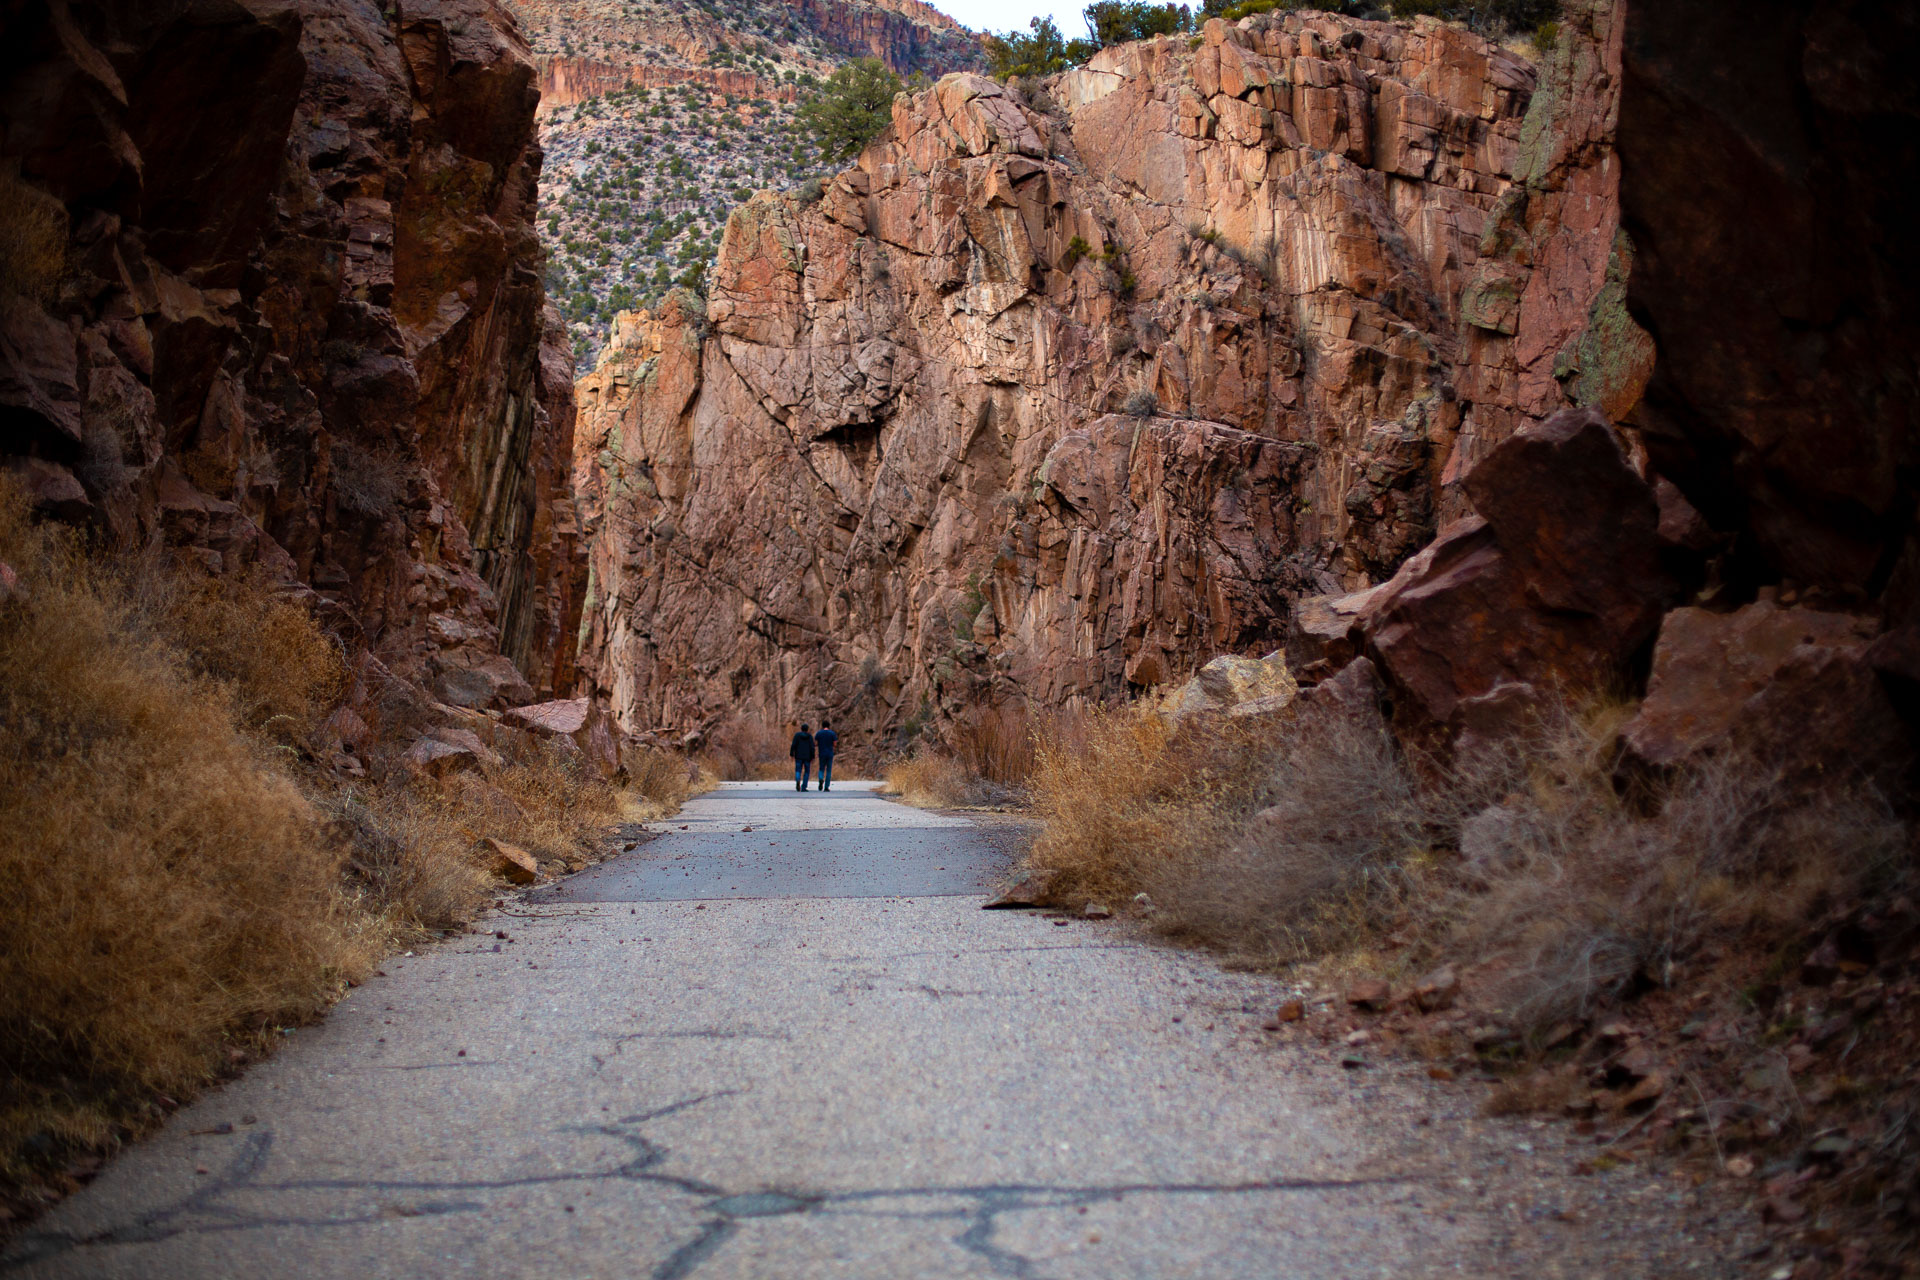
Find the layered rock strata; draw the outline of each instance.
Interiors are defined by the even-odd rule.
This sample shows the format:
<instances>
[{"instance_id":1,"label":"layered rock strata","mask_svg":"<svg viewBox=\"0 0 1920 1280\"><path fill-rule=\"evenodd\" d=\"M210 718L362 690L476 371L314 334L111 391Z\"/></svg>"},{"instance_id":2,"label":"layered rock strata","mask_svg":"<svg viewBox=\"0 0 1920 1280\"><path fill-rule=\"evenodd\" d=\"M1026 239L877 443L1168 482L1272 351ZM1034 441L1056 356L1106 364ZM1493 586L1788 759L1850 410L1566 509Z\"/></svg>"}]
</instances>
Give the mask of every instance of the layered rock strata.
<instances>
[{"instance_id":1,"label":"layered rock strata","mask_svg":"<svg viewBox=\"0 0 1920 1280\"><path fill-rule=\"evenodd\" d=\"M896 104L893 125L812 207L763 193L732 217L704 306L688 298L620 321L596 371L582 379L577 481L595 523L584 651L626 725L707 732L829 713L870 740L989 704L1096 701L1179 677L1220 651L1262 652L1280 645L1294 599L1376 585L1429 540L1448 509L1466 510L1463 461L1585 394L1573 361L1607 287L1616 225L1604 154L1547 140L1542 115L1604 133L1618 32L1596 19L1573 34L1541 109L1533 69L1499 47L1437 23L1381 24L1290 12L1101 52L1087 66L1023 91L962 74Z\"/></svg>"},{"instance_id":2,"label":"layered rock strata","mask_svg":"<svg viewBox=\"0 0 1920 1280\"><path fill-rule=\"evenodd\" d=\"M571 357L545 300L532 218L539 167L533 62L504 10L490 0L425 0L399 8L305 0L177 0L101 3L10 6L0 83L0 191L9 231L0 299L0 451L44 511L93 526L122 547L159 542L216 573L260 572L307 591L326 623L373 664L355 677L368 717L382 680L420 681L442 702L493 706L547 689L571 692L583 549L570 491L573 415Z\"/></svg>"}]
</instances>

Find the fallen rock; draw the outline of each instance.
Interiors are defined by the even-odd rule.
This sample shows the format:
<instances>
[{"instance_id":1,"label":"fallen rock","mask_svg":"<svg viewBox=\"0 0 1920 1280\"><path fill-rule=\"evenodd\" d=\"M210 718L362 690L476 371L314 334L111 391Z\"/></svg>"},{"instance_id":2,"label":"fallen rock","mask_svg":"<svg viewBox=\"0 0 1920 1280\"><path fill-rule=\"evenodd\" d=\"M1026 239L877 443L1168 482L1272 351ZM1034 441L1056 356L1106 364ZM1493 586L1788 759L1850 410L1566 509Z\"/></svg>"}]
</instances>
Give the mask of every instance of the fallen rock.
<instances>
[{"instance_id":1,"label":"fallen rock","mask_svg":"<svg viewBox=\"0 0 1920 1280\"><path fill-rule=\"evenodd\" d=\"M1465 486L1478 514L1447 525L1428 547L1410 559L1360 610L1358 623L1383 674L1413 715L1457 732L1470 727L1483 737L1524 713L1538 689L1574 696L1608 687L1655 629L1676 585L1662 561L1658 505L1649 486L1631 469L1607 421L1591 410L1566 410L1501 442L1467 477Z\"/></svg>"},{"instance_id":2,"label":"fallen rock","mask_svg":"<svg viewBox=\"0 0 1920 1280\"><path fill-rule=\"evenodd\" d=\"M1442 966L1417 981L1411 990L1411 1001L1421 1012L1432 1012L1452 1007L1459 990L1459 979L1452 966Z\"/></svg>"},{"instance_id":3,"label":"fallen rock","mask_svg":"<svg viewBox=\"0 0 1920 1280\"><path fill-rule=\"evenodd\" d=\"M503 707L526 701L534 696L534 691L509 658L497 653L464 662L445 658L436 658L437 670L429 682L429 688L440 701L456 706L470 708Z\"/></svg>"},{"instance_id":4,"label":"fallen rock","mask_svg":"<svg viewBox=\"0 0 1920 1280\"><path fill-rule=\"evenodd\" d=\"M1289 1023L1299 1021L1305 1016L1305 1006L1303 1001L1297 998L1293 998L1281 1003L1276 1012L1275 1018L1278 1023Z\"/></svg>"},{"instance_id":5,"label":"fallen rock","mask_svg":"<svg viewBox=\"0 0 1920 1280\"><path fill-rule=\"evenodd\" d=\"M1104 905L1090 900L1082 907L1081 916L1086 919L1095 920L1111 919L1113 913Z\"/></svg>"},{"instance_id":6,"label":"fallen rock","mask_svg":"<svg viewBox=\"0 0 1920 1280\"><path fill-rule=\"evenodd\" d=\"M1868 656L1876 628L1871 621L1844 614L1785 607L1763 599L1726 614L1690 607L1673 610L1661 626L1645 701L1621 735L1631 758L1647 766L1670 767L1729 750L1750 756L1794 780L1828 775L1837 767L1888 783L1908 764L1911 750L1900 718Z\"/></svg>"},{"instance_id":7,"label":"fallen rock","mask_svg":"<svg viewBox=\"0 0 1920 1280\"><path fill-rule=\"evenodd\" d=\"M575 699L553 700L509 708L502 715L503 720L541 736L571 735L583 729L587 724L591 702L587 696Z\"/></svg>"},{"instance_id":8,"label":"fallen rock","mask_svg":"<svg viewBox=\"0 0 1920 1280\"><path fill-rule=\"evenodd\" d=\"M485 837L479 842L483 853L487 859L487 869L490 874L520 885L533 884L539 880L540 872L536 860L525 850L491 837Z\"/></svg>"},{"instance_id":9,"label":"fallen rock","mask_svg":"<svg viewBox=\"0 0 1920 1280\"><path fill-rule=\"evenodd\" d=\"M431 736L417 739L401 757L402 764L410 770L435 777L443 777L458 771L481 772L482 765L480 755L468 746L448 742Z\"/></svg>"},{"instance_id":10,"label":"fallen rock","mask_svg":"<svg viewBox=\"0 0 1920 1280\"><path fill-rule=\"evenodd\" d=\"M1372 1012L1381 1012L1388 1008L1391 1002L1391 992L1387 983L1379 980L1363 980L1350 985L1345 995L1348 1005Z\"/></svg>"},{"instance_id":11,"label":"fallen rock","mask_svg":"<svg viewBox=\"0 0 1920 1280\"><path fill-rule=\"evenodd\" d=\"M1034 869L1023 869L994 897L982 905L984 910L1043 908L1054 905L1053 888L1056 878L1053 873Z\"/></svg>"},{"instance_id":12,"label":"fallen rock","mask_svg":"<svg viewBox=\"0 0 1920 1280\"><path fill-rule=\"evenodd\" d=\"M605 707L587 696L575 699L553 700L510 708L501 715L503 722L525 730L541 738L579 750L604 777L616 777L622 770L619 733Z\"/></svg>"},{"instance_id":13,"label":"fallen rock","mask_svg":"<svg viewBox=\"0 0 1920 1280\"><path fill-rule=\"evenodd\" d=\"M1282 710L1299 690L1283 655L1277 652L1260 659L1228 655L1215 656L1195 676L1166 699L1167 716L1176 724L1191 716L1212 712L1231 712L1246 704L1260 702L1262 715Z\"/></svg>"},{"instance_id":14,"label":"fallen rock","mask_svg":"<svg viewBox=\"0 0 1920 1280\"><path fill-rule=\"evenodd\" d=\"M1290 609L1288 638L1285 650L1289 662L1305 676L1343 667L1358 655L1361 641L1359 628L1371 602L1384 589L1384 583L1359 592L1301 597Z\"/></svg>"},{"instance_id":15,"label":"fallen rock","mask_svg":"<svg viewBox=\"0 0 1920 1280\"><path fill-rule=\"evenodd\" d=\"M1293 702L1296 716L1304 727L1336 720L1343 720L1355 725L1368 726L1384 731L1386 722L1381 703L1384 692L1375 665L1364 656L1354 659L1333 676L1315 685L1300 690Z\"/></svg>"},{"instance_id":16,"label":"fallen rock","mask_svg":"<svg viewBox=\"0 0 1920 1280\"><path fill-rule=\"evenodd\" d=\"M479 762L490 767L501 767L505 762L473 730L443 726L433 730L430 735L432 739L469 753Z\"/></svg>"}]
</instances>

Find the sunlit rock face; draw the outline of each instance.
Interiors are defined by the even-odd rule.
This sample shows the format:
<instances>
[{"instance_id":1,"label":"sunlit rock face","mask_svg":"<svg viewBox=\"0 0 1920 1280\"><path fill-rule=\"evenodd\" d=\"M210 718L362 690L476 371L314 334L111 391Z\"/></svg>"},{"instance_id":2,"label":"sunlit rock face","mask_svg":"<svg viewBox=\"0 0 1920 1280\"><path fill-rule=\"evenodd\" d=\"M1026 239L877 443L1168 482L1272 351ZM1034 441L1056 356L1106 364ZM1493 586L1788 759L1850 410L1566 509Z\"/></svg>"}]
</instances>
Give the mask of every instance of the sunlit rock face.
<instances>
[{"instance_id":1,"label":"sunlit rock face","mask_svg":"<svg viewBox=\"0 0 1920 1280\"><path fill-rule=\"evenodd\" d=\"M1603 354L1587 355L1618 258L1607 66L1619 47L1603 16L1570 24L1541 93L1535 69L1498 46L1433 22L1392 25L1289 12L1104 51L1084 67L1024 89L962 74L896 102L892 127L812 204L762 193L731 218L705 303L688 297L619 321L597 368L580 382L576 474L592 551L582 658L628 728L726 733L825 714L871 745L996 704L1043 708L1106 699L1183 676L1215 654L1278 648L1293 600L1379 583L1467 506L1464 468L1518 428L1571 404L1637 395L1645 361L1623 312Z\"/></svg>"}]
</instances>

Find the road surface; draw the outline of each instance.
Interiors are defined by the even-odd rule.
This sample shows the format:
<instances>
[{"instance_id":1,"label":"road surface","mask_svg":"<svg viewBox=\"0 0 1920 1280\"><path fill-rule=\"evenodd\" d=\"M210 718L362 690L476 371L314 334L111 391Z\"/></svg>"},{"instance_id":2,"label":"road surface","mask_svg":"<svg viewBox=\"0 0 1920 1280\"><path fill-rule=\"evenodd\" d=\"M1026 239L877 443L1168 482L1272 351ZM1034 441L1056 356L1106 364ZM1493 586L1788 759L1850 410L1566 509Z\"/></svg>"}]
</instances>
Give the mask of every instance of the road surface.
<instances>
[{"instance_id":1,"label":"road surface","mask_svg":"<svg viewBox=\"0 0 1920 1280\"><path fill-rule=\"evenodd\" d=\"M169 1278L570 1277L616 1280L987 1277L1119 1279L1731 1274L1738 1222L1710 1215L1687 1185L1633 1168L1576 1178L1566 1127L1474 1118L1483 1085L1433 1083L1412 1066L1343 1071L1325 1045L1259 1030L1282 987L1147 940L1134 925L978 909L1007 855L980 824L902 808L851 781L800 797L782 783L731 784L691 802L656 840L490 916L485 931L398 959L270 1060L192 1105L0 1255L0 1276Z\"/></svg>"}]
</instances>

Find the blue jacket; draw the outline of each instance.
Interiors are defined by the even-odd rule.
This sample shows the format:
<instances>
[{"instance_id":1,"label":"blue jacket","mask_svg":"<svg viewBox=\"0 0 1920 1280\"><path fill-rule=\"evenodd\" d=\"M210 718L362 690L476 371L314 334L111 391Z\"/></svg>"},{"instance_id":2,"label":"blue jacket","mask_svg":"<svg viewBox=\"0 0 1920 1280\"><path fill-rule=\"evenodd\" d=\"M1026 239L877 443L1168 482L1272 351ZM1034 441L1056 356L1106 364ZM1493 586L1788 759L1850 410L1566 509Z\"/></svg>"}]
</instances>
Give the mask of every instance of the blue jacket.
<instances>
[{"instance_id":1,"label":"blue jacket","mask_svg":"<svg viewBox=\"0 0 1920 1280\"><path fill-rule=\"evenodd\" d=\"M814 740L818 750L819 757L823 760L829 760L833 758L837 741L837 734L829 728L814 733Z\"/></svg>"}]
</instances>

